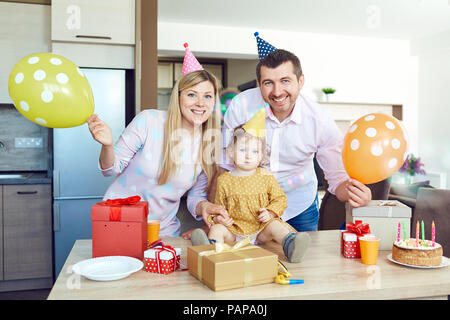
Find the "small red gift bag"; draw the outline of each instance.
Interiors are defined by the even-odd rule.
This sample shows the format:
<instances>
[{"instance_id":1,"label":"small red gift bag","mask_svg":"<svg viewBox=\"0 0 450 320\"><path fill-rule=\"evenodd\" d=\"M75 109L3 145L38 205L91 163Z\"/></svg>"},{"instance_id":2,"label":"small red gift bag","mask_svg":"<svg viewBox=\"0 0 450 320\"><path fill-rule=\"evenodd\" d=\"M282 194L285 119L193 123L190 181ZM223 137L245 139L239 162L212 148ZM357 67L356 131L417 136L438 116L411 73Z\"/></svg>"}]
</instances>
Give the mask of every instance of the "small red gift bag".
<instances>
[{"instance_id":1,"label":"small red gift bag","mask_svg":"<svg viewBox=\"0 0 450 320\"><path fill-rule=\"evenodd\" d=\"M180 259L181 249L162 244L161 240L152 244L149 249L144 252L144 261L145 271L166 274L173 272L178 269L180 269Z\"/></svg>"},{"instance_id":2,"label":"small red gift bag","mask_svg":"<svg viewBox=\"0 0 450 320\"><path fill-rule=\"evenodd\" d=\"M92 231L92 257L111 256L128 256L143 260L144 252L147 248L147 226L148 202L140 200L140 196L128 197L130 198L108 200L95 204L91 209Z\"/></svg>"},{"instance_id":3,"label":"small red gift bag","mask_svg":"<svg viewBox=\"0 0 450 320\"><path fill-rule=\"evenodd\" d=\"M359 241L359 237L363 236L370 233L370 228L368 224L364 224L361 220L356 220L355 223L346 223L346 230L341 232L341 253L347 258L359 258L361 257Z\"/></svg>"}]
</instances>

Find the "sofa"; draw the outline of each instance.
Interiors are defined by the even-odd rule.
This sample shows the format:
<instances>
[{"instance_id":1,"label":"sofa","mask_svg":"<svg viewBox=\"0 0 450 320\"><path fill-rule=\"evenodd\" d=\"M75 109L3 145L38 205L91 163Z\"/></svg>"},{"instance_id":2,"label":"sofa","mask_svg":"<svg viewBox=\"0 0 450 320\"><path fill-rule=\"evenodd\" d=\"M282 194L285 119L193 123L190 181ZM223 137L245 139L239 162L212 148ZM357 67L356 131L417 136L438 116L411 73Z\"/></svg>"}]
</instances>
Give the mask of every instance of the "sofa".
<instances>
[{"instance_id":1,"label":"sofa","mask_svg":"<svg viewBox=\"0 0 450 320\"><path fill-rule=\"evenodd\" d=\"M321 203L319 214L318 230L326 230L341 229L345 224L346 218L345 203L340 201L336 196L332 194L328 191L326 191ZM367 184L371 191L373 200L387 200L389 195L390 185L390 181L387 179L373 184ZM325 190L329 187L325 179L324 182Z\"/></svg>"}]
</instances>

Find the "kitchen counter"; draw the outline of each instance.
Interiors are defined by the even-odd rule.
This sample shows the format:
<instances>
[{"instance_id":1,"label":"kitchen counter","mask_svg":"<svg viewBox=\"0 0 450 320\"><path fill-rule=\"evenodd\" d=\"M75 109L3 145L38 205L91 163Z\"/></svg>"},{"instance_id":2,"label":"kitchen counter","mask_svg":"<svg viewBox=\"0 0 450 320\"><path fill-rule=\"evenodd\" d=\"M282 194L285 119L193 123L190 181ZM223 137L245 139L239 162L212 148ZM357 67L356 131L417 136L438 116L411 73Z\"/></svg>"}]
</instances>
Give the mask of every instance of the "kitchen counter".
<instances>
[{"instance_id":1,"label":"kitchen counter","mask_svg":"<svg viewBox=\"0 0 450 320\"><path fill-rule=\"evenodd\" d=\"M47 172L24 172L4 173L0 172L0 185L23 184L51 184L52 178L48 176Z\"/></svg>"},{"instance_id":2,"label":"kitchen counter","mask_svg":"<svg viewBox=\"0 0 450 320\"><path fill-rule=\"evenodd\" d=\"M126 278L114 281L93 281L72 273L72 266L78 262L92 257L91 240L77 240L60 274L52 289L48 299L134 299L167 300L178 299L185 300L200 299L204 300L263 299L415 299L423 299L433 297L446 299L450 292L450 273L448 267L433 269L410 268L391 262L386 258L392 251L379 251L377 265L370 266L362 264L360 259L345 259L340 252L340 230L329 230L325 231L308 232L311 236L311 244L301 264L287 263L280 246L273 242L261 246L278 254L281 260L291 272L293 279L298 278L306 280L304 284L287 286L274 283L243 288L215 292L185 271L177 271L166 275L146 272L142 269ZM190 245L190 241L179 238L163 238L164 243L181 249L181 263L186 264L186 247Z\"/></svg>"}]
</instances>

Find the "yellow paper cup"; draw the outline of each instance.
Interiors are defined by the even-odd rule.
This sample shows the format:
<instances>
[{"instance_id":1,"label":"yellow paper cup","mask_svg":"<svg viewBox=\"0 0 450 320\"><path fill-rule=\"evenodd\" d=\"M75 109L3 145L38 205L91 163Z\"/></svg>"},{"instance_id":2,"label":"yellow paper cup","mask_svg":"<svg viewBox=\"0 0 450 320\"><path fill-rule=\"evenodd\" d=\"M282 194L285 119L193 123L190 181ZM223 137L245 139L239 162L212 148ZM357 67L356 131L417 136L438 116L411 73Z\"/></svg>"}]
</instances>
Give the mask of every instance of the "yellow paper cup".
<instances>
[{"instance_id":1,"label":"yellow paper cup","mask_svg":"<svg viewBox=\"0 0 450 320\"><path fill-rule=\"evenodd\" d=\"M361 260L363 264L372 265L376 264L377 261L379 244L380 239L374 236L366 236L364 237L360 237L359 240L360 247L361 253Z\"/></svg>"},{"instance_id":2,"label":"yellow paper cup","mask_svg":"<svg viewBox=\"0 0 450 320\"><path fill-rule=\"evenodd\" d=\"M158 240L159 239L160 221L158 220L151 220L147 222L148 242L149 245Z\"/></svg>"}]
</instances>

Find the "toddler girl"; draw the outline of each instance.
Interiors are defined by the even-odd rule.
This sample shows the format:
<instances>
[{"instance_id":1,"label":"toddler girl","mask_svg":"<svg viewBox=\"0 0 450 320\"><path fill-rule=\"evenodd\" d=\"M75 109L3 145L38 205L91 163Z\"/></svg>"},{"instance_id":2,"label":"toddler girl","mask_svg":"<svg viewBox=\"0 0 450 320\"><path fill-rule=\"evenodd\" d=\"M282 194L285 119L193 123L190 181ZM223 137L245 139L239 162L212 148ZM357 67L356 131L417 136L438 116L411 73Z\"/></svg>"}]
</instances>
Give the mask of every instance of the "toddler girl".
<instances>
[{"instance_id":1,"label":"toddler girl","mask_svg":"<svg viewBox=\"0 0 450 320\"><path fill-rule=\"evenodd\" d=\"M287 206L287 197L270 171L261 167L267 160L265 137L259 137L246 132L241 125L234 130L234 135L226 151L235 164L234 169L219 176L217 180L217 188L215 196L215 203L223 206L228 212L228 219L220 215L209 215L208 222L212 224L207 236L203 229L194 229L191 239L193 245L208 244L218 242L234 242L250 236L253 243L261 243L273 240L282 246L284 254L290 262L300 262L309 244L310 238L307 233L298 233L287 223L280 218Z\"/></svg>"}]
</instances>

